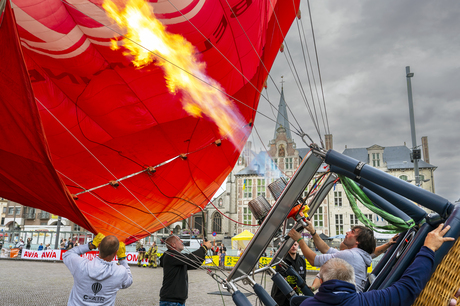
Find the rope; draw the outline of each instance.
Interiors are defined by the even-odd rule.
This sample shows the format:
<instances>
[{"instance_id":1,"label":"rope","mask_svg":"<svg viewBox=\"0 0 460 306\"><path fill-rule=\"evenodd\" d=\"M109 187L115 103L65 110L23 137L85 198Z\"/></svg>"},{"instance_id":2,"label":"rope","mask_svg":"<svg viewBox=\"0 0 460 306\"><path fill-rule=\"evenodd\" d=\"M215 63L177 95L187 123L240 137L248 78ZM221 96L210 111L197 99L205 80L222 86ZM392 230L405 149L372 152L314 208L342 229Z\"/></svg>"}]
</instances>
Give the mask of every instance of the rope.
<instances>
[{"instance_id":1,"label":"rope","mask_svg":"<svg viewBox=\"0 0 460 306\"><path fill-rule=\"evenodd\" d=\"M402 219L398 217L394 216L383 210L375 206L373 203L357 185L354 181L341 175L338 175L341 181L345 192L350 203L351 208L360 221L366 226L377 232L382 233L399 233L407 230L415 226L415 223L411 218L407 223ZM382 226L376 225L365 216L358 207L355 200L355 196L366 208L379 215L391 224Z\"/></svg>"},{"instance_id":2,"label":"rope","mask_svg":"<svg viewBox=\"0 0 460 306\"><path fill-rule=\"evenodd\" d=\"M328 129L328 133L330 134L329 124L328 119L325 100L323 87L322 82L321 72L319 62L318 54L317 49L316 42L313 25L312 17L311 13L310 4L309 0L307 0L308 7L309 11L310 21L312 32L313 39L315 51L317 65L320 82L321 89L323 100L324 107L326 119L326 121Z\"/></svg>"}]
</instances>

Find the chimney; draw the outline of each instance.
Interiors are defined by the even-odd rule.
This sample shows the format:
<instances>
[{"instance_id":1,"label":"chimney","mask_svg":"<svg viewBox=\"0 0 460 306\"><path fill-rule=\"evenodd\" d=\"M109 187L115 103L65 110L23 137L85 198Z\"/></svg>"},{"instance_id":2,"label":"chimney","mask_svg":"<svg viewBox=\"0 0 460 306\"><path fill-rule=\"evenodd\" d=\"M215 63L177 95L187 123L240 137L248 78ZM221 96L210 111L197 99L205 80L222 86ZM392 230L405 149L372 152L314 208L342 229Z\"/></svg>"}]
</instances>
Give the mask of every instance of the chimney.
<instances>
[{"instance_id":1,"label":"chimney","mask_svg":"<svg viewBox=\"0 0 460 306\"><path fill-rule=\"evenodd\" d=\"M327 151L333 149L333 138L332 134L326 134L325 137L325 144L326 148L325 148Z\"/></svg>"},{"instance_id":2,"label":"chimney","mask_svg":"<svg viewBox=\"0 0 460 306\"><path fill-rule=\"evenodd\" d=\"M429 163L429 152L428 141L427 136L424 136L421 138L422 142L423 160L427 163Z\"/></svg>"}]
</instances>

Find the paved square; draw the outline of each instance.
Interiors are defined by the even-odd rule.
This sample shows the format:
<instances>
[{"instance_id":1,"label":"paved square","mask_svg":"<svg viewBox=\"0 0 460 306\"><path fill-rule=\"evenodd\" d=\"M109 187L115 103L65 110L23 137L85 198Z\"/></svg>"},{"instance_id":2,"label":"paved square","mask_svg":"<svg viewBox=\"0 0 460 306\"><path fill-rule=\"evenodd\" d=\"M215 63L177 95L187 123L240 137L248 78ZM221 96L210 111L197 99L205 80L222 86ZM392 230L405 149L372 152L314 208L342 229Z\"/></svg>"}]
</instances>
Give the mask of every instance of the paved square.
<instances>
[{"instance_id":1,"label":"paved square","mask_svg":"<svg viewBox=\"0 0 460 306\"><path fill-rule=\"evenodd\" d=\"M66 305L73 283L73 278L66 266L61 262L48 262L0 259L0 305L11 306L44 305ZM134 282L130 288L117 292L116 306L159 305L159 292L162 284L163 268L154 269L131 266ZM219 291L219 285L203 270L191 270L189 274L189 297L186 303L187 306L212 305L234 305L230 296L211 295L207 293ZM272 282L268 277L265 282L261 280L261 276L257 275L256 281L263 286L270 292ZM311 284L316 274L308 274L306 283ZM256 298L254 294L248 298L256 306ZM252 292L250 286L242 286ZM219 276L225 277L221 272Z\"/></svg>"}]
</instances>

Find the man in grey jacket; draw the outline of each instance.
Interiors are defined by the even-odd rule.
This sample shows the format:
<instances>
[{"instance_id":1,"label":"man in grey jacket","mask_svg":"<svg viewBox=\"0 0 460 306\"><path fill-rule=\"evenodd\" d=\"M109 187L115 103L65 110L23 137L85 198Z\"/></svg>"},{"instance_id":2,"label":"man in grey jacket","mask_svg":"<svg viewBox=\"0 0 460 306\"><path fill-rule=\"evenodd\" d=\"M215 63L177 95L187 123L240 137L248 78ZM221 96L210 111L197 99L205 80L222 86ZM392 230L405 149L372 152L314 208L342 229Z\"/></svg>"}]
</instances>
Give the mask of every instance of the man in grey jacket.
<instances>
[{"instance_id":1,"label":"man in grey jacket","mask_svg":"<svg viewBox=\"0 0 460 306\"><path fill-rule=\"evenodd\" d=\"M356 226L346 233L346 236L343 242L347 248L346 250L340 251L330 248L319 236L313 227L312 222L307 220L308 225L306 228L311 234L314 241L315 245L322 254L323 255L318 255L309 248L301 237L301 234L294 230L289 231L289 236L296 241L298 241L303 254L309 263L313 266L320 267L330 259L333 258L341 258L353 266L355 273L355 278L356 288L358 292L362 292L367 278L367 268L372 264L372 259L371 254L375 251L376 243L373 233L370 229L363 226Z\"/></svg>"},{"instance_id":2,"label":"man in grey jacket","mask_svg":"<svg viewBox=\"0 0 460 306\"><path fill-rule=\"evenodd\" d=\"M72 248L63 255L63 261L74 277L74 284L68 300L68 305L115 305L116 294L118 290L128 288L133 282L132 275L126 259L124 242L119 242L115 236L108 236L106 237L102 234L98 234L92 242ZM82 258L81 255L99 247L99 256L95 257L92 261L86 258ZM112 260L117 256L119 265Z\"/></svg>"}]
</instances>

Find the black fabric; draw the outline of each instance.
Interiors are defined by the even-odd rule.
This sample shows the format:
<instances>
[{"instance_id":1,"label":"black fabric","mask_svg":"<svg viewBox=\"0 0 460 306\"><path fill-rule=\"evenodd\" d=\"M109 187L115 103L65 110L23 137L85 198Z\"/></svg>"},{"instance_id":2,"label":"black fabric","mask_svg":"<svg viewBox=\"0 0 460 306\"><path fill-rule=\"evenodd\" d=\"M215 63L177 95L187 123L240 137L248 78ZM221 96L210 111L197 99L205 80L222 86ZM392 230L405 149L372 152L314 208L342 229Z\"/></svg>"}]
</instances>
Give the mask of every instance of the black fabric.
<instances>
[{"instance_id":1,"label":"black fabric","mask_svg":"<svg viewBox=\"0 0 460 306\"><path fill-rule=\"evenodd\" d=\"M160 292L160 301L176 302L184 304L188 296L188 275L186 271L196 269L204 262L206 251L204 247L200 247L199 249L189 254L181 253L174 250L167 250L160 259L160 266L163 267L163 283Z\"/></svg>"},{"instance_id":2,"label":"black fabric","mask_svg":"<svg viewBox=\"0 0 460 306\"><path fill-rule=\"evenodd\" d=\"M287 264L293 267L294 269L303 279L305 282L306 276L306 263L304 257L297 254L295 261L288 253L284 260ZM273 284L271 292L271 295L276 302L280 306L288 306L290 305L289 301L285 295L280 291L276 284ZM278 272L284 277L288 276L287 275L282 268L277 265L274 269ZM291 285L292 289L296 285Z\"/></svg>"}]
</instances>

